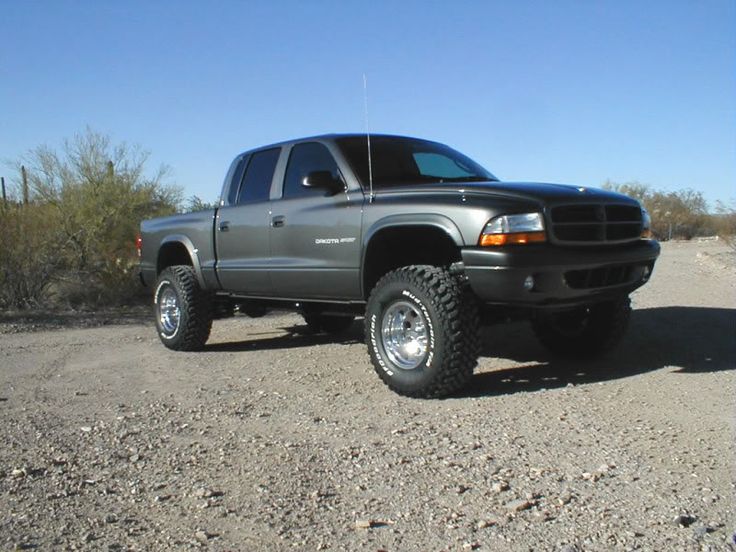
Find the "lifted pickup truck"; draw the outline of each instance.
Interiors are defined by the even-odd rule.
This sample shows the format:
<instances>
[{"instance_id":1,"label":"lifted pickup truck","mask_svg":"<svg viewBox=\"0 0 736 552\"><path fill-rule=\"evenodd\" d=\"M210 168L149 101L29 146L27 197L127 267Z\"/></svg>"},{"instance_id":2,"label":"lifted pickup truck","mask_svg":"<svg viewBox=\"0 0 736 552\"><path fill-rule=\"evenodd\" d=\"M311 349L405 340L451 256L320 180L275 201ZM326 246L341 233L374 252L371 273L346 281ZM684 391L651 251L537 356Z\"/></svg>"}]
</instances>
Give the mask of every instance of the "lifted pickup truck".
<instances>
[{"instance_id":1,"label":"lifted pickup truck","mask_svg":"<svg viewBox=\"0 0 736 552\"><path fill-rule=\"evenodd\" d=\"M625 333L630 313L628 294L649 280L660 245L651 238L649 217L637 201L619 194L589 188L551 184L502 182L472 160L445 145L420 139L381 135L327 135L279 143L238 154L227 173L217 209L144 221L141 225L140 273L143 284L152 286L157 332L164 345L173 350L199 350L207 343L213 319L240 313L261 317L270 307L298 309L311 331L335 333L348 329L356 316L364 316L366 341L372 364L383 381L396 392L413 397L439 397L454 393L469 383L479 352L479 326L518 314L528 318L541 342L556 354L594 354L612 348Z\"/></svg>"}]
</instances>

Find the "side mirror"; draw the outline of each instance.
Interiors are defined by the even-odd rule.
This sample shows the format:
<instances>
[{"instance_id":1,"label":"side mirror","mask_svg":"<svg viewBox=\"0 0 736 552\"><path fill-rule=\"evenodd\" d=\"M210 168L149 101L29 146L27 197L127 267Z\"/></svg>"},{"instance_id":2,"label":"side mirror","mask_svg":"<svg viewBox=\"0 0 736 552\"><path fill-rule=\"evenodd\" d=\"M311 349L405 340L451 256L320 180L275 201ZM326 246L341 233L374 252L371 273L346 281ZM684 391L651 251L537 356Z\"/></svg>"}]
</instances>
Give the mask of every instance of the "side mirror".
<instances>
[{"instance_id":1,"label":"side mirror","mask_svg":"<svg viewBox=\"0 0 736 552\"><path fill-rule=\"evenodd\" d=\"M309 188L325 189L332 195L336 194L343 190L344 186L340 180L334 177L330 171L312 171L305 176L302 182L302 186Z\"/></svg>"}]
</instances>

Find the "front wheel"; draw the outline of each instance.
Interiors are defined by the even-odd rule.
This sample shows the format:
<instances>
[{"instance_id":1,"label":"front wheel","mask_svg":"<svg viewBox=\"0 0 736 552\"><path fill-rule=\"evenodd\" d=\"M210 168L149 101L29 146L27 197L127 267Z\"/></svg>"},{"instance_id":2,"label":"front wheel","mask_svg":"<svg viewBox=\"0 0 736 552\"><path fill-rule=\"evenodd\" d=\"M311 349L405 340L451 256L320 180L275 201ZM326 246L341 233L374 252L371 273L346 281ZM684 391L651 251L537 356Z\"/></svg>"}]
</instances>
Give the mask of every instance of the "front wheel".
<instances>
[{"instance_id":1,"label":"front wheel","mask_svg":"<svg viewBox=\"0 0 736 552\"><path fill-rule=\"evenodd\" d=\"M176 265L167 268L161 272L154 292L154 308L156 325L159 337L166 348L182 351L193 351L202 349L210 334L213 316L213 308L210 294L201 289L192 266Z\"/></svg>"},{"instance_id":2,"label":"front wheel","mask_svg":"<svg viewBox=\"0 0 736 552\"><path fill-rule=\"evenodd\" d=\"M567 356L591 356L605 352L613 348L623 337L628 326L631 311L630 300L627 296L613 300L562 311L542 311L536 315L532 321L533 330L542 344L555 353Z\"/></svg>"},{"instance_id":3,"label":"front wheel","mask_svg":"<svg viewBox=\"0 0 736 552\"><path fill-rule=\"evenodd\" d=\"M365 327L366 341L373 366L380 377L393 391L406 396L429 398L447 396L463 388L470 379L477 361L479 347L477 306L460 284L446 269L415 264L392 271L379 280L371 294L366 308Z\"/></svg>"}]
</instances>

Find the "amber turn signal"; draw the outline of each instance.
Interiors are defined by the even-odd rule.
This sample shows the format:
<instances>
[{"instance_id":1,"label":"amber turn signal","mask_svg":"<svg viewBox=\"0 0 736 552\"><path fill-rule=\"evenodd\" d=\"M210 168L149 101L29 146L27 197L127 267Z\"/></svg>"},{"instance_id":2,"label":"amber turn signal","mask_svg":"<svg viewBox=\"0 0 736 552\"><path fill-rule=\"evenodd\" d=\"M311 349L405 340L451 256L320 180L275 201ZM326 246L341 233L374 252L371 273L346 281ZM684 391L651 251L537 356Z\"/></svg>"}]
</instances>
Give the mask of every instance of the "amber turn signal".
<instances>
[{"instance_id":1,"label":"amber turn signal","mask_svg":"<svg viewBox=\"0 0 736 552\"><path fill-rule=\"evenodd\" d=\"M526 232L503 234L484 234L481 236L480 243L481 246L498 246L519 244L540 243L546 241L546 236L544 231L540 231L538 232Z\"/></svg>"}]
</instances>

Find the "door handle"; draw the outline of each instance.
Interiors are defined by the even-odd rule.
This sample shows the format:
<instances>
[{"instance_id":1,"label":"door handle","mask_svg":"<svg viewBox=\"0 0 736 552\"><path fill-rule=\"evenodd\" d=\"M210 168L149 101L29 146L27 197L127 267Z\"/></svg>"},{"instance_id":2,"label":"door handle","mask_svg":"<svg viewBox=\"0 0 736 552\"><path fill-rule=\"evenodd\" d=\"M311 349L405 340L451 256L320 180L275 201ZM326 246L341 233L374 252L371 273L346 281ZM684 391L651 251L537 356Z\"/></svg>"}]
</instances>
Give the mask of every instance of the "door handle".
<instances>
[{"instance_id":1,"label":"door handle","mask_svg":"<svg viewBox=\"0 0 736 552\"><path fill-rule=\"evenodd\" d=\"M286 220L285 216L274 216L272 219L272 226L275 228L279 227L283 227L285 224L285 220Z\"/></svg>"},{"instance_id":2,"label":"door handle","mask_svg":"<svg viewBox=\"0 0 736 552\"><path fill-rule=\"evenodd\" d=\"M219 229L221 232L225 232L229 231L229 221L221 221L219 225Z\"/></svg>"}]
</instances>

